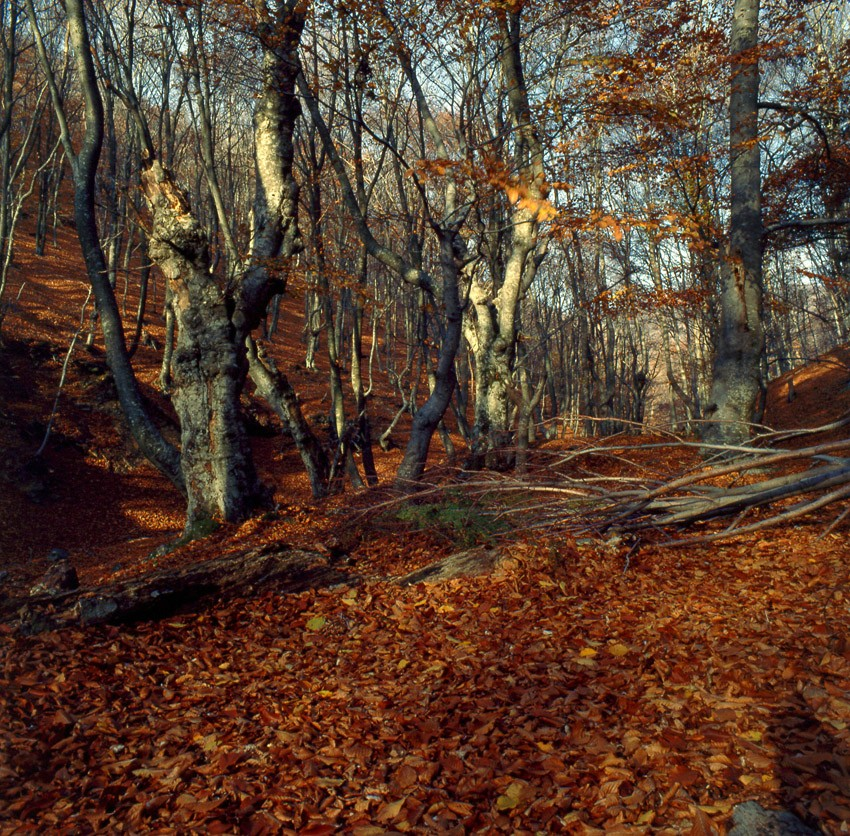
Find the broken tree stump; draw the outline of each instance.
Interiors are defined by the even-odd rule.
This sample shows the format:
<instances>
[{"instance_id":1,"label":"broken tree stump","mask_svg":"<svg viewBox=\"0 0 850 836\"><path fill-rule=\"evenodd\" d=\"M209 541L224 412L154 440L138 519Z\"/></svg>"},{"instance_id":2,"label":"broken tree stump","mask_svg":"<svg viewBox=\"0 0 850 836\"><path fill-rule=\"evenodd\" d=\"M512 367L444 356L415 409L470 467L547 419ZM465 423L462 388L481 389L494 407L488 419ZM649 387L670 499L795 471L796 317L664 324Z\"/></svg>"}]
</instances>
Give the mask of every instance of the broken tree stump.
<instances>
[{"instance_id":1,"label":"broken tree stump","mask_svg":"<svg viewBox=\"0 0 850 836\"><path fill-rule=\"evenodd\" d=\"M450 555L443 559L402 576L393 579L398 585L407 586L422 582L436 583L454 578L477 575L491 572L508 557L503 551L495 548L478 547Z\"/></svg>"}]
</instances>

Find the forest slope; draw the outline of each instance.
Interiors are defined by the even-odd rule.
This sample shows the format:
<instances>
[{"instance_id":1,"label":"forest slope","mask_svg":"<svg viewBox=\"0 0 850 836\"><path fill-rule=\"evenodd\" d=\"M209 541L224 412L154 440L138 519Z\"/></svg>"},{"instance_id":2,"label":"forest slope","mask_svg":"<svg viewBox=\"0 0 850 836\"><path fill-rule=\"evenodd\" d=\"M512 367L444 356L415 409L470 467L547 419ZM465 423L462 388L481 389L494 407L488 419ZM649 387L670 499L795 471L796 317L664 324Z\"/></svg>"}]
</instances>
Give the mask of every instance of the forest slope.
<instances>
[{"instance_id":1,"label":"forest slope","mask_svg":"<svg viewBox=\"0 0 850 836\"><path fill-rule=\"evenodd\" d=\"M833 508L796 525L718 545L679 548L572 540L568 535L496 523L492 498L484 513L457 488L429 517L418 504L375 506L389 497L378 492L349 493L314 506L294 453L279 437L257 437L258 457L281 502L276 514L219 532L160 561L190 561L275 541L342 554L362 583L283 596L271 590L158 622L20 637L5 627L0 641L0 832L205 832L214 833L571 832L704 833L722 830L734 804L749 798L784 807L829 833L845 832L850 815L850 530L846 521L820 537L837 513ZM150 549L180 531L181 498L128 448L99 359L75 352L42 472L21 470L40 441L86 289L75 278L76 251L68 234L51 261L19 260L26 286L5 323L0 358L2 475L0 544L5 590L27 588L44 570L49 549L66 548L87 584L146 570ZM796 400L787 404L787 380L772 389L767 419L777 427L820 423L848 409L848 356L845 350L795 373ZM493 545L509 556L493 575L401 588L387 580L476 541ZM157 355L144 346L140 374L153 400ZM654 450L645 457L659 472L681 466L681 450L664 459ZM308 400L322 388L301 372L296 384ZM539 455L558 454L577 439L549 441ZM387 475L397 459L392 452L380 460Z\"/></svg>"}]
</instances>

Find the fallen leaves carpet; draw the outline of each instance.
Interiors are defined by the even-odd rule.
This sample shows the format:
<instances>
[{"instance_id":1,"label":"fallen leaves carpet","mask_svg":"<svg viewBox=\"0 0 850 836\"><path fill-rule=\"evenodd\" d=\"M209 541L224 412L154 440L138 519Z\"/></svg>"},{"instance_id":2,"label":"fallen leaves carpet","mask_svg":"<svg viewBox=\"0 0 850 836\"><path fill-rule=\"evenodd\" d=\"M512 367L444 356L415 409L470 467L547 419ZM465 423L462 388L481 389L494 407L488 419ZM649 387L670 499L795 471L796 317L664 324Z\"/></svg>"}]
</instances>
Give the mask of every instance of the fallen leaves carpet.
<instances>
[{"instance_id":1,"label":"fallen leaves carpet","mask_svg":"<svg viewBox=\"0 0 850 836\"><path fill-rule=\"evenodd\" d=\"M684 550L646 550L626 564L622 554L580 549L569 543L515 542L508 564L493 575L401 588L384 581L282 597L271 592L160 622L22 637L4 635L0 653L0 832L385 834L390 833L720 833L735 803L750 798L791 810L829 833L846 832L850 814L850 681L847 534L816 540L817 530L802 527L778 531L773 541ZM356 559L369 561L368 542Z\"/></svg>"}]
</instances>

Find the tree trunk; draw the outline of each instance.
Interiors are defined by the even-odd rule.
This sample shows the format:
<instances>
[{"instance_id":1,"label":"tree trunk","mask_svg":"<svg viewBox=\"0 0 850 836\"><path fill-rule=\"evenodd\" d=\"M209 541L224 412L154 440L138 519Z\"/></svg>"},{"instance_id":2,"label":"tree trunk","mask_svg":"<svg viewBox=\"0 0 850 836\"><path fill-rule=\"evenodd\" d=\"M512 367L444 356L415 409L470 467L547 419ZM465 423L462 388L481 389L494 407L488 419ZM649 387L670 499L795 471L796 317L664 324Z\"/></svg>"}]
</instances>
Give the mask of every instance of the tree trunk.
<instances>
[{"instance_id":1,"label":"tree trunk","mask_svg":"<svg viewBox=\"0 0 850 836\"><path fill-rule=\"evenodd\" d=\"M296 0L278 0L269 11L266 3L257 1L257 9L261 19L259 33L263 51L263 83L254 114L256 181L251 258L241 289L239 314L248 344L251 375L259 394L270 403L289 428L305 467L314 499L328 495L330 467L326 453L305 420L295 393L286 377L265 361L255 342L249 336L250 330L258 325L264 315L271 296L286 289L283 277L272 274L270 267L275 261L288 260L303 249L298 220L299 189L292 172L294 156L293 131L301 110L295 91L298 69L297 50L304 24L305 8Z\"/></svg>"},{"instance_id":2,"label":"tree trunk","mask_svg":"<svg viewBox=\"0 0 850 836\"><path fill-rule=\"evenodd\" d=\"M508 392L515 386L516 345L518 340L520 303L534 280L537 269L545 254L545 246L539 246L540 220L547 210L546 200L548 193L543 165L543 148L532 118L521 53L521 10L501 10L496 14L500 41L500 64L506 88L510 115L515 133L513 166L518 172L517 180L506 185L506 192L512 207L510 213L510 241L501 276L493 276L490 284L473 286L470 297L476 316L474 340L471 344L476 356L476 394L473 450L476 458L492 452L496 460L502 460L500 451L511 439L511 400Z\"/></svg>"},{"instance_id":3,"label":"tree trunk","mask_svg":"<svg viewBox=\"0 0 850 836\"><path fill-rule=\"evenodd\" d=\"M361 453L364 473L368 485L373 486L379 482L374 460L370 420L367 411L367 396L364 388L362 363L363 358L362 330L364 319L363 295L366 291L368 275L368 258L366 250L362 247L359 257L358 274L359 292L355 294L352 330L351 363L350 378L354 394L358 441Z\"/></svg>"},{"instance_id":4,"label":"tree trunk","mask_svg":"<svg viewBox=\"0 0 850 836\"><path fill-rule=\"evenodd\" d=\"M159 385L162 392L167 395L171 394L173 383L172 371L174 348L176 333L176 325L171 292L170 288L166 284L165 293L164 313L165 325L165 341L159 376Z\"/></svg>"},{"instance_id":5,"label":"tree trunk","mask_svg":"<svg viewBox=\"0 0 850 836\"><path fill-rule=\"evenodd\" d=\"M177 450L166 441L148 414L128 355L122 324L115 296L107 277L107 268L98 233L95 212L95 178L103 140L104 111L96 76L84 13L82 0L66 0L65 5L69 32L84 95L86 118L85 131L79 152L75 153L60 96L38 28L32 0L28 0L27 8L32 28L35 33L39 58L45 71L67 156L71 164L74 183L74 211L77 231L100 318L106 350L106 359L114 378L123 413L133 436L145 456L182 491L186 491Z\"/></svg>"},{"instance_id":6,"label":"tree trunk","mask_svg":"<svg viewBox=\"0 0 850 836\"><path fill-rule=\"evenodd\" d=\"M307 472L313 498L318 499L328 495L331 466L326 452L313 433L303 415L295 392L285 376L280 373L269 359L264 356L262 350L252 338L248 344L248 355L251 377L257 388L257 394L269 403L289 430Z\"/></svg>"},{"instance_id":7,"label":"tree trunk","mask_svg":"<svg viewBox=\"0 0 850 836\"><path fill-rule=\"evenodd\" d=\"M245 519L268 499L257 477L239 403L248 367L244 342L240 340L228 310L233 308L224 281L210 273L209 243L205 232L191 212L186 198L159 162L150 159L142 173L142 187L153 217L149 246L150 257L160 268L172 288L172 305L177 325L177 337L173 362L173 401L181 422L181 466L188 494L186 533L200 522L220 518L233 522Z\"/></svg>"},{"instance_id":8,"label":"tree trunk","mask_svg":"<svg viewBox=\"0 0 850 836\"><path fill-rule=\"evenodd\" d=\"M124 623L146 619L159 618L190 610L205 601L217 601L237 595L247 595L273 586L281 592L291 593L350 580L349 576L331 567L326 556L316 553L272 545L213 559L202 563L151 572L140 577L93 588L81 588L71 592L33 596L27 599L11 599L0 608L0 615L17 610L20 630L32 634L73 625L83 626L104 623Z\"/></svg>"},{"instance_id":9,"label":"tree trunk","mask_svg":"<svg viewBox=\"0 0 850 836\"><path fill-rule=\"evenodd\" d=\"M448 407L455 389L455 359L460 346L463 322L463 314L459 290L460 283L453 234L444 232L441 237L441 259L443 267L443 304L445 312L445 330L440 346L437 364L434 371L434 385L429 397L414 416L410 435L403 459L396 473L396 484L404 488L419 479L424 471L431 439Z\"/></svg>"},{"instance_id":10,"label":"tree trunk","mask_svg":"<svg viewBox=\"0 0 850 836\"><path fill-rule=\"evenodd\" d=\"M706 415L710 420L703 434L705 440L714 443L736 444L747 440L756 411L761 385L761 360L764 348L762 285L763 232L761 210L760 155L758 135L758 91L759 87L758 38L759 0L736 0L731 35L730 153L731 161L730 233L722 264L720 310L720 323L715 350L712 390Z\"/></svg>"}]
</instances>

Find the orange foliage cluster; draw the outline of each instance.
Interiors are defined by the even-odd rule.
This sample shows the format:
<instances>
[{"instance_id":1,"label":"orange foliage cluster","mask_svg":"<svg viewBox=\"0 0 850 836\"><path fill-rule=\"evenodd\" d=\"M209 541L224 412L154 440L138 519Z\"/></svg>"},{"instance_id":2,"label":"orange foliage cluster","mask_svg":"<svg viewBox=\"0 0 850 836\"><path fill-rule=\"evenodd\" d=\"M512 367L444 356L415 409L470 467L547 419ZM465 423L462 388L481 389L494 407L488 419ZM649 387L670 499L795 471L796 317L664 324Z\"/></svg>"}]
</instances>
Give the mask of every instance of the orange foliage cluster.
<instances>
[{"instance_id":1,"label":"orange foliage cluster","mask_svg":"<svg viewBox=\"0 0 850 836\"><path fill-rule=\"evenodd\" d=\"M589 306L600 316L615 315L634 315L640 312L648 312L666 309L673 310L699 311L706 303L708 295L703 289L697 288L651 290L634 285L629 285L613 290L605 290L592 299Z\"/></svg>"}]
</instances>

